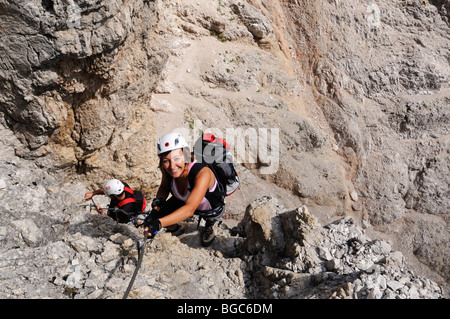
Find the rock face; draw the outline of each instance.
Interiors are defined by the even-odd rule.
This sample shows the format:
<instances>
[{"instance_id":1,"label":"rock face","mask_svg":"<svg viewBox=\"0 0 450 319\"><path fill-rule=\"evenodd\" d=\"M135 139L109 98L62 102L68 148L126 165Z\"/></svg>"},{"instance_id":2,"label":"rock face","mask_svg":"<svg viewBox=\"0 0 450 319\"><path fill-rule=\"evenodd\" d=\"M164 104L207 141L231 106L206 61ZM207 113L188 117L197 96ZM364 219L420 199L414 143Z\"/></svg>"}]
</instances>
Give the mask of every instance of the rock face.
<instances>
[{"instance_id":1,"label":"rock face","mask_svg":"<svg viewBox=\"0 0 450 319\"><path fill-rule=\"evenodd\" d=\"M19 150L19 155L39 161L40 165L48 169L82 174L93 172L102 179L115 175L130 179L138 170L143 179L139 183L147 186L146 182L155 178L145 167L154 157L153 147L154 143L153 116L147 106L167 55L154 48L158 41L151 41L147 32L152 28L152 12L143 1L135 1L124 4L120 1L94 1L70 2L50 1L18 1L0 4L1 16L2 43L0 49L2 71L0 75L0 108L3 122L20 138L27 150ZM123 59L124 54L130 56L132 51L133 58Z\"/></svg>"},{"instance_id":2,"label":"rock face","mask_svg":"<svg viewBox=\"0 0 450 319\"><path fill-rule=\"evenodd\" d=\"M187 0L170 3L162 1L81 1L38 0L0 2L0 130L5 152L0 161L1 235L6 297L58 296L62 286L76 297L117 297L136 257L128 238L136 240L127 230L120 238L114 225L75 208L86 190L99 186L112 177L120 178L152 197L159 180L154 140L174 128L191 138L201 129L226 138L235 153L242 184L238 192L228 199L227 217L242 223L239 232L246 237L224 236L217 251L232 257L225 260L211 252L195 249L194 236L186 236L180 243L164 235L148 248L162 258L171 258L155 248L165 240L191 255L202 254L204 259L214 259L231 281L223 287L224 277L204 279L203 286L187 279L195 269L174 266L187 290L174 293L175 298L194 288L206 295L202 287L214 286L214 297L234 296L291 297L315 297L319 296L386 297L437 296L436 289L401 270L409 267L443 285L448 285L450 251L448 221L449 203L449 113L450 35L448 1L345 1ZM135 284L142 291L135 296L162 296L170 289L169 274L155 278L148 274ZM362 250L349 249L353 237L330 241L327 230L361 232L360 225L378 244L361 235L355 236ZM385 239L394 251L402 251L402 258L388 257ZM372 273L359 260L367 257L376 266ZM155 288L156 279L168 282L163 291ZM342 292L327 287L329 281L341 284ZM198 267L207 278L213 269L205 265ZM267 195L278 198L281 204L272 200L259 200ZM35 266L21 261L33 259L40 260ZM23 276L19 286L12 284L18 276ZM289 228L293 238L285 235Z\"/></svg>"},{"instance_id":3,"label":"rock face","mask_svg":"<svg viewBox=\"0 0 450 319\"><path fill-rule=\"evenodd\" d=\"M263 198L250 205L241 226L246 237L242 245L252 256L247 258L247 272L252 275L248 289L251 296L262 298L320 298L369 299L442 298L442 288L428 279L419 277L405 267L405 261L401 252L391 250L391 245L383 240L373 240L367 236L363 230L357 226L351 217L346 217L322 227L304 205L294 211L286 211L279 205L277 200L272 198ZM262 231L272 236L260 236ZM257 253L251 248L258 246Z\"/></svg>"},{"instance_id":4,"label":"rock face","mask_svg":"<svg viewBox=\"0 0 450 319\"><path fill-rule=\"evenodd\" d=\"M416 275L406 268L402 254L391 250L390 244L382 240L372 240L348 216L322 228L305 206L287 212L274 198L264 197L249 205L241 222L236 228L231 229L223 225L216 228L217 239L209 249L201 248L196 221L182 222L188 233L179 239L162 230L147 246L143 262L129 298L369 298L443 298L442 288L428 279ZM32 213L17 200L17 213L12 215L7 207L2 209L0 216L1 226L0 271L0 298L121 298L127 287L137 260L137 244L143 233L131 226L117 224L111 219L72 205L69 200L74 196L70 191L51 200L58 206L48 206L49 189L34 196L35 204L46 209ZM17 172L13 179L16 183L7 186L8 195L14 195L24 189L33 190L32 165L29 173ZM85 190L82 185L61 185L64 189L81 192ZM21 219L21 211L27 215L29 219ZM48 175L42 175L42 179L52 180Z\"/></svg>"}]
</instances>

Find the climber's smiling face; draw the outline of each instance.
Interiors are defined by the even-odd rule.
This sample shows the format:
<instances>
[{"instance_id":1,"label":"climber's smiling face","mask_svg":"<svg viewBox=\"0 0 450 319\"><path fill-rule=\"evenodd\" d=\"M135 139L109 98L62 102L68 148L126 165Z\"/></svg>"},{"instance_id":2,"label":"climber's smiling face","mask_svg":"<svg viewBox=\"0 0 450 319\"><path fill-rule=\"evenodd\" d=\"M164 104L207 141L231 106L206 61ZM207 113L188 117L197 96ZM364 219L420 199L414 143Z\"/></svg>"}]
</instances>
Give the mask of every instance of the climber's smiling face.
<instances>
[{"instance_id":1,"label":"climber's smiling face","mask_svg":"<svg viewBox=\"0 0 450 319\"><path fill-rule=\"evenodd\" d=\"M183 174L185 167L185 162L184 155L182 149L176 149L162 156L162 167L168 174L174 178L179 178Z\"/></svg>"}]
</instances>

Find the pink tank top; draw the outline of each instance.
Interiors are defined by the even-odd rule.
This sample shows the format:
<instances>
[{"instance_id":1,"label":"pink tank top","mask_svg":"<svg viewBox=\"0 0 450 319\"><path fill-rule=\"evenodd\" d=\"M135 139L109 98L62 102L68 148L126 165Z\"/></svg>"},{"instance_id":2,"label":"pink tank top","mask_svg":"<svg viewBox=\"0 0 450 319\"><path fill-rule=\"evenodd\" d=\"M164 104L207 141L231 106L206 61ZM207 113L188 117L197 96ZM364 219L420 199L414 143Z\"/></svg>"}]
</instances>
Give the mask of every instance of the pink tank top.
<instances>
[{"instance_id":1,"label":"pink tank top","mask_svg":"<svg viewBox=\"0 0 450 319\"><path fill-rule=\"evenodd\" d=\"M190 189L189 180L188 182L187 189L183 191L183 190L180 191L177 187L177 185L175 179L172 179L171 188L174 196L180 200L186 202L190 194L189 187ZM208 210L212 209L212 208L208 200L204 197L201 202L200 204L197 208L197 210ZM209 189L209 192L213 192L217 186L217 180L215 177L215 181L213 187ZM188 174L189 173L192 167L196 162L195 160L194 162L189 164L188 170Z\"/></svg>"}]
</instances>

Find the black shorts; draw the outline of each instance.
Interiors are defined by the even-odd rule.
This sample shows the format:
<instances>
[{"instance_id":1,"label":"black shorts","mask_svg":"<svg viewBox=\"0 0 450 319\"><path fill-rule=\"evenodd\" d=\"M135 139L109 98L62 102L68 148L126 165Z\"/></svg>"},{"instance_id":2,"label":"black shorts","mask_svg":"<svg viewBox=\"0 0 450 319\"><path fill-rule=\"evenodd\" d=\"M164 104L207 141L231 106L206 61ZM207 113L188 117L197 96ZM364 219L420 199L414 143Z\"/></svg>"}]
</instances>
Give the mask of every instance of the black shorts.
<instances>
[{"instance_id":1,"label":"black shorts","mask_svg":"<svg viewBox=\"0 0 450 319\"><path fill-rule=\"evenodd\" d=\"M173 196L171 196L160 209L159 211L154 210L150 216L153 218L159 219L168 215L172 213L176 210L185 205L185 202ZM202 218L208 221L219 221L221 216L225 213L225 204L217 208L209 210L196 210L193 214L198 215Z\"/></svg>"}]
</instances>

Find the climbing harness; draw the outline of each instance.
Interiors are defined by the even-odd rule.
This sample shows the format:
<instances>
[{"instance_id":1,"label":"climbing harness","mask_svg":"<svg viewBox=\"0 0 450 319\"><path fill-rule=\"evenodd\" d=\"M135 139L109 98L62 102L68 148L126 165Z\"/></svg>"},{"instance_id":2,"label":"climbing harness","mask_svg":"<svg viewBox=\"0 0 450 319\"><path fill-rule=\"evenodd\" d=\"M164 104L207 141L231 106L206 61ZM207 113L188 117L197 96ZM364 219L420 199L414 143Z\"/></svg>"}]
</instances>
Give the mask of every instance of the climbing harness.
<instances>
[{"instance_id":1,"label":"climbing harness","mask_svg":"<svg viewBox=\"0 0 450 319\"><path fill-rule=\"evenodd\" d=\"M145 218L148 214L148 212L133 212L129 213L120 208L114 207L111 208L101 207L102 210L115 213L114 214L115 218L113 218L113 216L109 216L111 217L118 223L118 214L119 212L123 214L128 216L130 218L130 222L128 223L130 226L130 223L136 227L137 228L143 225ZM93 210L98 211L97 208L97 204L91 199L93 203L80 205L82 207L87 207L87 205L90 209L90 213Z\"/></svg>"}]
</instances>

